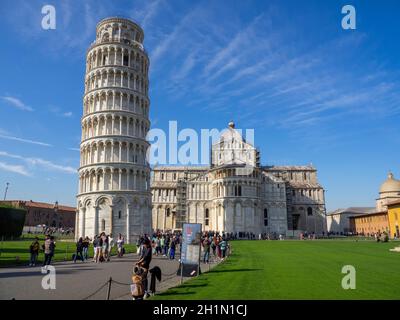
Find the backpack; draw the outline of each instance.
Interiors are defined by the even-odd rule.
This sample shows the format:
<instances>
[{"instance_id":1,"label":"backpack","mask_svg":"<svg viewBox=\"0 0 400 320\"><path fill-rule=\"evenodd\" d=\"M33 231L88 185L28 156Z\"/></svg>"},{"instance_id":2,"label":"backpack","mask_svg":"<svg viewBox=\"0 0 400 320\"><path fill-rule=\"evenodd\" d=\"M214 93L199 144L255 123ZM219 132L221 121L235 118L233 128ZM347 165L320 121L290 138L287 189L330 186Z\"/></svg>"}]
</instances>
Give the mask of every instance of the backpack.
<instances>
[{"instance_id":1,"label":"backpack","mask_svg":"<svg viewBox=\"0 0 400 320\"><path fill-rule=\"evenodd\" d=\"M139 275L136 274L132 276L132 280L133 284L131 286L131 293L133 297L142 297L144 294L144 286L142 281L142 277Z\"/></svg>"}]
</instances>

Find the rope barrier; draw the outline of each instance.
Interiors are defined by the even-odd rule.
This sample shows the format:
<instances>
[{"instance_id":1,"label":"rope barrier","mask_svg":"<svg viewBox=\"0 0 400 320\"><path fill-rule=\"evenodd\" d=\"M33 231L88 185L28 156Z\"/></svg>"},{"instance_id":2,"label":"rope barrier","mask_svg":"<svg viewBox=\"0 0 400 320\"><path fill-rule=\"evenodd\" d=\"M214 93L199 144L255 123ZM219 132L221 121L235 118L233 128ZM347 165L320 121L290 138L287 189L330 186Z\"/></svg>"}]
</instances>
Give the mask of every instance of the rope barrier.
<instances>
[{"instance_id":1,"label":"rope barrier","mask_svg":"<svg viewBox=\"0 0 400 320\"><path fill-rule=\"evenodd\" d=\"M90 295L82 299L83 300L87 300L94 296L98 293L105 287L108 285L108 290L110 291L112 283L123 286L128 286L130 287L132 283L126 283L114 280L111 278ZM173 273L166 274L162 273L162 281L159 282L162 283L177 277L179 278L176 271L175 270ZM209 265L213 264L217 264L223 260L216 256L210 254L208 263ZM230 247L225 258L229 257L232 251L232 248ZM115 298L119 298L128 295L130 295L130 292L124 294L117 297ZM108 292L108 299L109 297L109 293L111 292Z\"/></svg>"},{"instance_id":2,"label":"rope barrier","mask_svg":"<svg viewBox=\"0 0 400 320\"><path fill-rule=\"evenodd\" d=\"M87 300L95 295L99 292L106 286L109 284L109 281L108 281L104 284L98 289L94 292L88 296L82 299L83 300Z\"/></svg>"}]
</instances>

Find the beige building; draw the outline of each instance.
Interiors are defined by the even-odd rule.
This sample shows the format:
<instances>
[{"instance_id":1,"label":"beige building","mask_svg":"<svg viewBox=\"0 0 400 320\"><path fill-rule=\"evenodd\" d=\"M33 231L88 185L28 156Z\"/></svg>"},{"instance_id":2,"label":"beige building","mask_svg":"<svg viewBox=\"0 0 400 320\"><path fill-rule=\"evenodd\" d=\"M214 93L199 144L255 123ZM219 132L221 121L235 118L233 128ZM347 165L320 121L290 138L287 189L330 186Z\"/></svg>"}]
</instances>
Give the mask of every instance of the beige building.
<instances>
[{"instance_id":1,"label":"beige building","mask_svg":"<svg viewBox=\"0 0 400 320\"><path fill-rule=\"evenodd\" d=\"M82 135L80 148L79 191L77 196L76 237L93 236L102 232L113 233L116 237L120 232L128 242L135 240L140 234L151 232L151 213L150 168L146 158L146 154L149 144L145 139L150 127L148 90L149 58L143 46L144 33L140 26L130 20L119 18L107 18L98 23L96 31L96 39L88 49L86 59L85 93L83 98Z\"/></svg>"},{"instance_id":2,"label":"beige building","mask_svg":"<svg viewBox=\"0 0 400 320\"><path fill-rule=\"evenodd\" d=\"M328 232L335 232L344 233L348 232L357 233L368 235L389 230L388 206L392 203L400 200L400 181L395 179L393 173L389 172L388 177L381 185L379 191L379 196L376 200L376 207L372 208L356 208L340 209L328 214L327 217ZM393 231L391 236L393 236Z\"/></svg>"},{"instance_id":3,"label":"beige building","mask_svg":"<svg viewBox=\"0 0 400 320\"><path fill-rule=\"evenodd\" d=\"M326 231L324 191L317 178L317 170L312 166L260 166L259 161L259 152L242 138L231 122L216 144L211 147L211 165L206 167L193 167L159 166L154 168L151 185L153 207L152 211L153 229L170 230L180 229L183 222L201 223L204 230L209 230L232 233L242 234L247 232L292 235L302 231L315 232L319 234Z\"/></svg>"},{"instance_id":4,"label":"beige building","mask_svg":"<svg viewBox=\"0 0 400 320\"><path fill-rule=\"evenodd\" d=\"M350 224L350 218L359 215L363 215L376 212L375 207L351 207L349 208L336 210L327 214L327 226L328 232L340 234L346 234L352 232L354 228Z\"/></svg>"}]
</instances>

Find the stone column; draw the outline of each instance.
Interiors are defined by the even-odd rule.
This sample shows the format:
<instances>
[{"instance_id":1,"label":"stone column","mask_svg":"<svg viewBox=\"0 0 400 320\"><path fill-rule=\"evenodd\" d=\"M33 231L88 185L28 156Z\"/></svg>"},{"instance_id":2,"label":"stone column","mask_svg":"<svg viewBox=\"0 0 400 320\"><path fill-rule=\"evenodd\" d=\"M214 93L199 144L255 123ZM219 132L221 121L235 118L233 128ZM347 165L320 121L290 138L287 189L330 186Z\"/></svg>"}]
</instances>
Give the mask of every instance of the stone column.
<instances>
[{"instance_id":1,"label":"stone column","mask_svg":"<svg viewBox=\"0 0 400 320\"><path fill-rule=\"evenodd\" d=\"M93 206L94 210L94 214L93 229L93 235L97 235L99 234L98 225L98 218L99 210L99 206Z\"/></svg>"}]
</instances>

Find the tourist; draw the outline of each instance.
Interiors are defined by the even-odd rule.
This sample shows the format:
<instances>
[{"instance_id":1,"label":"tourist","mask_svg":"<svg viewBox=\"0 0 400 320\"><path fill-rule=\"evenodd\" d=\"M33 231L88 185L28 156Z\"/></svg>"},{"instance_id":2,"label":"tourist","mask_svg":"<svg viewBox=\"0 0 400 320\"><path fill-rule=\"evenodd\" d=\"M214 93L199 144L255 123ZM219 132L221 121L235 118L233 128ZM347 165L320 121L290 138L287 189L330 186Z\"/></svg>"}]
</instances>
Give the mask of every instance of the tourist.
<instances>
[{"instance_id":1,"label":"tourist","mask_svg":"<svg viewBox=\"0 0 400 320\"><path fill-rule=\"evenodd\" d=\"M225 239L223 238L221 242L219 243L220 253L221 251L220 256L221 254L220 258L224 259L226 255L227 243Z\"/></svg>"},{"instance_id":2,"label":"tourist","mask_svg":"<svg viewBox=\"0 0 400 320\"><path fill-rule=\"evenodd\" d=\"M42 247L44 251L45 255L43 266L47 268L47 266L51 264L51 261L54 255L55 249L55 244L54 237L52 236L46 235L46 239L44 244Z\"/></svg>"},{"instance_id":3,"label":"tourist","mask_svg":"<svg viewBox=\"0 0 400 320\"><path fill-rule=\"evenodd\" d=\"M216 248L217 257L221 259L221 250L220 243L222 239L220 237L219 235L216 239L216 244L215 242Z\"/></svg>"},{"instance_id":4,"label":"tourist","mask_svg":"<svg viewBox=\"0 0 400 320\"><path fill-rule=\"evenodd\" d=\"M156 254L158 257L158 254L161 254L161 241L159 236L158 236L155 241L155 248Z\"/></svg>"},{"instance_id":5,"label":"tourist","mask_svg":"<svg viewBox=\"0 0 400 320\"><path fill-rule=\"evenodd\" d=\"M120 258L122 257L124 253L123 250L124 252L124 246L123 248L124 243L124 239L120 233L117 241L117 245L118 257Z\"/></svg>"},{"instance_id":6,"label":"tourist","mask_svg":"<svg viewBox=\"0 0 400 320\"><path fill-rule=\"evenodd\" d=\"M94 236L93 245L94 253L93 258L93 262L97 263L99 262L100 250L100 239L98 235L96 235Z\"/></svg>"},{"instance_id":7,"label":"tourist","mask_svg":"<svg viewBox=\"0 0 400 320\"><path fill-rule=\"evenodd\" d=\"M161 235L163 236L160 238L160 254L163 254L165 256L163 253L164 248L165 244L165 235Z\"/></svg>"},{"instance_id":8,"label":"tourist","mask_svg":"<svg viewBox=\"0 0 400 320\"><path fill-rule=\"evenodd\" d=\"M209 263L210 247L210 242L207 236L206 236L202 242L203 250L204 251L203 262L204 263L208 264Z\"/></svg>"},{"instance_id":9,"label":"tourist","mask_svg":"<svg viewBox=\"0 0 400 320\"><path fill-rule=\"evenodd\" d=\"M79 255L79 257L83 263L84 261L84 259L82 254L83 250L83 240L81 236L76 244L76 252L73 260L75 264L77 259Z\"/></svg>"},{"instance_id":10,"label":"tourist","mask_svg":"<svg viewBox=\"0 0 400 320\"><path fill-rule=\"evenodd\" d=\"M169 235L167 235L164 243L164 254L162 254L166 257L167 257L169 253L170 239Z\"/></svg>"},{"instance_id":11,"label":"tourist","mask_svg":"<svg viewBox=\"0 0 400 320\"><path fill-rule=\"evenodd\" d=\"M115 245L115 242L112 236L112 234L110 234L108 238L108 256L107 261L110 261L111 253L112 255L112 250Z\"/></svg>"},{"instance_id":12,"label":"tourist","mask_svg":"<svg viewBox=\"0 0 400 320\"><path fill-rule=\"evenodd\" d=\"M143 249L142 254L140 260L135 264L138 266L144 269L144 273L142 276L143 280L143 284L145 292L145 298L149 296L148 289L148 283L147 276L150 265L152 258L152 252L151 243L149 239L145 239L144 243L143 244Z\"/></svg>"},{"instance_id":13,"label":"tourist","mask_svg":"<svg viewBox=\"0 0 400 320\"><path fill-rule=\"evenodd\" d=\"M216 255L216 238L215 236L212 238L211 247L213 254L214 258Z\"/></svg>"},{"instance_id":14,"label":"tourist","mask_svg":"<svg viewBox=\"0 0 400 320\"><path fill-rule=\"evenodd\" d=\"M108 254L108 238L105 233L104 231L101 236L102 241L102 245L101 249L102 257L101 255L100 260L101 262L106 261Z\"/></svg>"},{"instance_id":15,"label":"tourist","mask_svg":"<svg viewBox=\"0 0 400 320\"><path fill-rule=\"evenodd\" d=\"M173 260L175 259L175 255L176 243L174 238L171 242L169 252L169 257L172 261Z\"/></svg>"},{"instance_id":16,"label":"tourist","mask_svg":"<svg viewBox=\"0 0 400 320\"><path fill-rule=\"evenodd\" d=\"M30 262L29 266L32 267L34 267L36 264L39 253L40 246L38 237L35 237L35 239L31 244L29 249L30 251Z\"/></svg>"},{"instance_id":17,"label":"tourist","mask_svg":"<svg viewBox=\"0 0 400 320\"><path fill-rule=\"evenodd\" d=\"M90 244L90 240L88 236L87 235L83 241L82 245L83 249L82 253L83 257L84 260L88 260L88 251Z\"/></svg>"}]
</instances>

